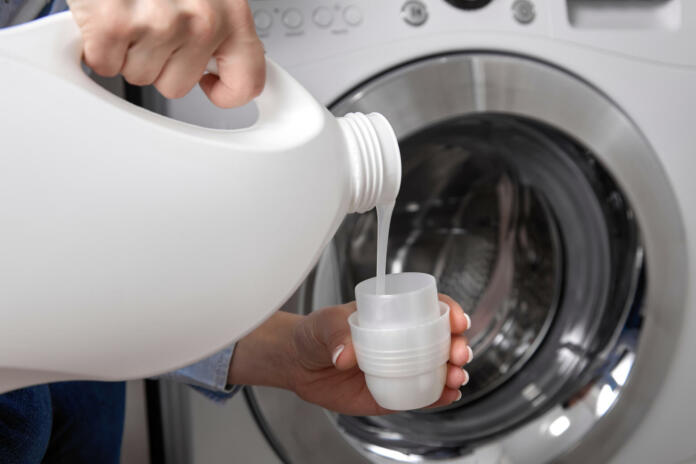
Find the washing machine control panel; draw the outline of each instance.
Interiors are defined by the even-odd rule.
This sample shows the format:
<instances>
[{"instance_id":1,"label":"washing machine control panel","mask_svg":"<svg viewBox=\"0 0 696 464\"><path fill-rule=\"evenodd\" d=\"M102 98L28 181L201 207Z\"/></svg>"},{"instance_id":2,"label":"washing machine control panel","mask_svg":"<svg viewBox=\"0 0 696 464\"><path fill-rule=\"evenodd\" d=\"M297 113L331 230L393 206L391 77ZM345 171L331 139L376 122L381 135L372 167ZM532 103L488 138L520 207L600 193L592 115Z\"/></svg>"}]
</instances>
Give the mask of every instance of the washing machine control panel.
<instances>
[{"instance_id":1,"label":"washing machine control panel","mask_svg":"<svg viewBox=\"0 0 696 464\"><path fill-rule=\"evenodd\" d=\"M543 17L535 14L534 2L543 0L515 0L515 6L508 0L278 0L249 0L256 28L269 54L286 66L319 59L375 46L381 43L430 37L433 33L482 30L531 34L545 33L547 26Z\"/></svg>"},{"instance_id":2,"label":"washing machine control panel","mask_svg":"<svg viewBox=\"0 0 696 464\"><path fill-rule=\"evenodd\" d=\"M256 29L259 36L263 39L267 38L292 37L304 38L314 29L324 30L332 35L344 35L362 24L364 16L362 8L354 4L318 4L312 7L304 7L298 2L297 6L288 6L296 4L289 2L273 2L265 1L251 2Z\"/></svg>"},{"instance_id":3,"label":"washing machine control panel","mask_svg":"<svg viewBox=\"0 0 696 464\"><path fill-rule=\"evenodd\" d=\"M518 38L539 38L573 43L626 56L671 64L696 65L696 55L691 44L696 43L696 1L672 0L633 2L589 2L584 0L277 0L249 0L257 31L270 55L286 66L314 61L398 42L413 51L412 42L436 41L448 35L452 49L509 48L503 39L512 37L514 46Z\"/></svg>"}]
</instances>

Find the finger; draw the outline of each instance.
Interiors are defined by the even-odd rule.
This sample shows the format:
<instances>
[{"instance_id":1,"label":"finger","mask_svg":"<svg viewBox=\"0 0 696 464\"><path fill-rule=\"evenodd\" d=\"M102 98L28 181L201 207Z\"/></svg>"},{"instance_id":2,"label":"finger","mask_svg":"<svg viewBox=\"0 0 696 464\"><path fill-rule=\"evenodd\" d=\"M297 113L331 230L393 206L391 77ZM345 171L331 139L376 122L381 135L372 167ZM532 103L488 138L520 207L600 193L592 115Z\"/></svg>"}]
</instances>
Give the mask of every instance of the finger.
<instances>
[{"instance_id":1,"label":"finger","mask_svg":"<svg viewBox=\"0 0 696 464\"><path fill-rule=\"evenodd\" d=\"M449 361L450 363L458 366L462 366L469 362L471 357L473 357L473 352L468 347L468 341L466 337L460 336L453 336L451 341L450 350L450 356Z\"/></svg>"},{"instance_id":2,"label":"finger","mask_svg":"<svg viewBox=\"0 0 696 464\"><path fill-rule=\"evenodd\" d=\"M201 88L212 102L219 107L230 108L244 105L260 94L265 84L265 60L261 43L254 35L240 43L233 42L234 39L228 39L215 54L218 66L219 77L208 73L199 80Z\"/></svg>"},{"instance_id":3,"label":"finger","mask_svg":"<svg viewBox=\"0 0 696 464\"><path fill-rule=\"evenodd\" d=\"M196 85L203 74L207 63L212 52L211 50L202 49L196 44L183 47L174 52L164 66L161 72L154 82L155 86L161 94L167 98L172 99L180 98L186 95Z\"/></svg>"},{"instance_id":4,"label":"finger","mask_svg":"<svg viewBox=\"0 0 696 464\"><path fill-rule=\"evenodd\" d=\"M450 327L452 333L461 333L469 329L471 325L471 321L468 315L463 310L459 304L450 297L441 293L438 298L450 307Z\"/></svg>"},{"instance_id":5,"label":"finger","mask_svg":"<svg viewBox=\"0 0 696 464\"><path fill-rule=\"evenodd\" d=\"M181 44L177 43L172 43L155 47L148 43L138 42L128 50L121 73L126 81L131 84L140 86L152 84L156 81L170 57L172 53Z\"/></svg>"},{"instance_id":6,"label":"finger","mask_svg":"<svg viewBox=\"0 0 696 464\"><path fill-rule=\"evenodd\" d=\"M154 82L156 88L167 98L180 98L186 95L200 80L213 53L219 46L224 37L221 31L225 27L213 8L206 2L197 2L194 9L179 19L179 26L185 31L180 35L187 39L185 43L173 53Z\"/></svg>"},{"instance_id":7,"label":"finger","mask_svg":"<svg viewBox=\"0 0 696 464\"><path fill-rule=\"evenodd\" d=\"M441 396L436 402L426 407L426 409L442 406L448 405L454 402L459 400L461 397L461 393L457 387L457 389L453 389L445 387Z\"/></svg>"},{"instance_id":8,"label":"finger","mask_svg":"<svg viewBox=\"0 0 696 464\"><path fill-rule=\"evenodd\" d=\"M294 336L300 352L302 353L301 360L306 369L315 370L335 366L342 370L352 368L357 363L350 333L350 328L347 320L349 316L355 309L355 303L341 305L325 308L315 312L306 317L305 322L299 325Z\"/></svg>"},{"instance_id":9,"label":"finger","mask_svg":"<svg viewBox=\"0 0 696 464\"><path fill-rule=\"evenodd\" d=\"M457 389L468 382L469 378L468 372L467 372L460 367L452 364L447 364L447 371L446 386L453 389Z\"/></svg>"},{"instance_id":10,"label":"finger","mask_svg":"<svg viewBox=\"0 0 696 464\"><path fill-rule=\"evenodd\" d=\"M158 77L174 51L178 49L185 43L188 30L188 21L179 17L165 9L160 8L156 13L151 13L150 17L157 18L142 22L148 25L143 29L142 35L132 42L125 59L121 73L128 82L135 85L148 85L153 83Z\"/></svg>"},{"instance_id":11,"label":"finger","mask_svg":"<svg viewBox=\"0 0 696 464\"><path fill-rule=\"evenodd\" d=\"M117 75L122 68L131 38L133 32L131 28L118 20L114 20L102 29L96 30L91 25L87 25L82 29L83 37L83 57L85 64L98 74L108 78Z\"/></svg>"},{"instance_id":12,"label":"finger","mask_svg":"<svg viewBox=\"0 0 696 464\"><path fill-rule=\"evenodd\" d=\"M343 371L351 369L357 366L357 359L353 344L349 342L345 343L342 343L333 349L332 353L332 363L338 370Z\"/></svg>"},{"instance_id":13,"label":"finger","mask_svg":"<svg viewBox=\"0 0 696 464\"><path fill-rule=\"evenodd\" d=\"M349 325L347 321L348 317L355 311L355 303L349 303L324 309L314 315L314 320L313 329L314 335L321 344L326 347L326 352L331 353L331 363L339 370L347 370L357 366L357 359L352 341Z\"/></svg>"}]
</instances>

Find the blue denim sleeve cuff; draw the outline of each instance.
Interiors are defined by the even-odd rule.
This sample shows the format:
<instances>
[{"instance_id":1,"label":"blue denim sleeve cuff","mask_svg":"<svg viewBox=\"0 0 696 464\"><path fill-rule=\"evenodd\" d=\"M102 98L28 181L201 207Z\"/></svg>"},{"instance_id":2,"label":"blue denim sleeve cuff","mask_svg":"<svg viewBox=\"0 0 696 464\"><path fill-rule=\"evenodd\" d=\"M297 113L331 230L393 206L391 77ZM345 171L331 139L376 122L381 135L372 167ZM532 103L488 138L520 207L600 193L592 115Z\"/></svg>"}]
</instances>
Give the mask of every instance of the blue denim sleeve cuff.
<instances>
[{"instance_id":1,"label":"blue denim sleeve cuff","mask_svg":"<svg viewBox=\"0 0 696 464\"><path fill-rule=\"evenodd\" d=\"M190 385L213 399L220 400L224 399L233 395L239 388L227 383L230 362L234 351L235 346L234 344L196 363L163 375L160 378L172 380Z\"/></svg>"}]
</instances>

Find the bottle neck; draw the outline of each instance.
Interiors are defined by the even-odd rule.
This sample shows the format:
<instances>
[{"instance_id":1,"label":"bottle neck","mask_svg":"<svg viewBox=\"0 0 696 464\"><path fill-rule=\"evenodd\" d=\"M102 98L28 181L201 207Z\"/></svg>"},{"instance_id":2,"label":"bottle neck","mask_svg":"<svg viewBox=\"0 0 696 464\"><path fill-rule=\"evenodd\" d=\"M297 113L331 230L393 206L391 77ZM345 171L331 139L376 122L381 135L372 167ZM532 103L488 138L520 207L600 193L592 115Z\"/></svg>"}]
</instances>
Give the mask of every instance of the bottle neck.
<instances>
[{"instance_id":1,"label":"bottle neck","mask_svg":"<svg viewBox=\"0 0 696 464\"><path fill-rule=\"evenodd\" d=\"M356 212L360 213L370 210L377 205L394 202L399 190L401 178L401 161L398 141L391 126L384 116L378 113L371 113L367 115L360 113L349 113L343 117L337 118L346 140L351 167L351 181L352 186L349 212Z\"/></svg>"}]
</instances>

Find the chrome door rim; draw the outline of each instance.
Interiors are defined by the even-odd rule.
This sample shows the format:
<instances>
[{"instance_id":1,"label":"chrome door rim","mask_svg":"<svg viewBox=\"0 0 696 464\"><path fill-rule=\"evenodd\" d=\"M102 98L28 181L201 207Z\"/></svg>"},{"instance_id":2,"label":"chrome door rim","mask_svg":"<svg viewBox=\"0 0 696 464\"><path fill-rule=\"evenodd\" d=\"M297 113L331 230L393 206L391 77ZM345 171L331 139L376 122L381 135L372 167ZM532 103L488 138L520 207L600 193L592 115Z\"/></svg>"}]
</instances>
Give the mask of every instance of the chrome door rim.
<instances>
[{"instance_id":1,"label":"chrome door rim","mask_svg":"<svg viewBox=\"0 0 696 464\"><path fill-rule=\"evenodd\" d=\"M667 334L677 332L683 315L686 280L685 235L675 196L656 155L637 127L613 102L596 89L571 74L547 64L521 57L482 53L478 54L455 54L424 59L386 73L347 95L333 109L336 114L360 110L362 98L390 80L406 74L436 79L436 85L458 90L446 100L434 101L426 94L415 92L382 93L392 112L379 108L390 119L399 139L429 125L465 114L494 112L533 118L571 135L594 152L601 162L612 174L633 206L641 231L649 268L644 303L646 317L629 382L617 390L617 397L612 408L578 433L562 435L544 459L566 462L602 461L607 459L622 443L641 419L647 408L631 408L643 398L651 398L659 388L675 346L675 338ZM373 461L414 460L420 457L394 454L393 450L382 450L344 436L327 416L292 395L267 389L254 389L254 395L269 430L282 444L290 462L324 462L345 453L349 462L356 462L355 448ZM322 428L321 441L316 443L310 434L299 434L284 416L289 410L315 417L318 422L311 429ZM499 443L513 443L529 427L537 427L561 417L556 409L497 439ZM467 450L459 462L464 462L480 453L490 452L490 447L483 446L479 449ZM587 395L573 407L597 407L597 397ZM592 386L598 394L604 385L600 379ZM418 108L418 112L408 112L406 108Z\"/></svg>"}]
</instances>

